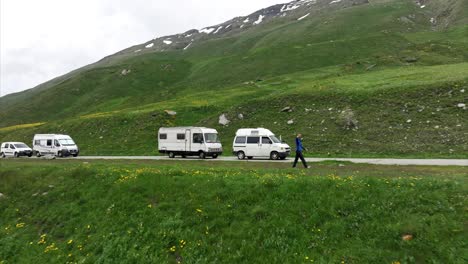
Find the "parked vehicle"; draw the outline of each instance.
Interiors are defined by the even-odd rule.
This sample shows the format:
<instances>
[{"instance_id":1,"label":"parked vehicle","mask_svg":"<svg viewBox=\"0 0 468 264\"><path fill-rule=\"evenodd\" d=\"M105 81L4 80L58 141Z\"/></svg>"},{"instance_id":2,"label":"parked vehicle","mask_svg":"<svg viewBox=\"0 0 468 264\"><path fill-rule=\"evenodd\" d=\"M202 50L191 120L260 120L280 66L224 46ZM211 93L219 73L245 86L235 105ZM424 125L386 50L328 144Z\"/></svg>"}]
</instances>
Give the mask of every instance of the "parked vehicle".
<instances>
[{"instance_id":1,"label":"parked vehicle","mask_svg":"<svg viewBox=\"0 0 468 264\"><path fill-rule=\"evenodd\" d=\"M0 157L4 158L8 156L16 157L25 156L31 157L33 153L32 149L25 144L26 143L18 142L5 142L1 144L0 149Z\"/></svg>"},{"instance_id":2,"label":"parked vehicle","mask_svg":"<svg viewBox=\"0 0 468 264\"><path fill-rule=\"evenodd\" d=\"M236 134L233 144L233 153L237 156L240 161L246 158L251 159L255 157L267 157L273 160L284 159L290 155L291 150L290 146L284 143L273 134L270 130L262 128L258 128L254 129L249 128L247 129L239 129Z\"/></svg>"},{"instance_id":3,"label":"parked vehicle","mask_svg":"<svg viewBox=\"0 0 468 264\"><path fill-rule=\"evenodd\" d=\"M197 156L202 159L209 157L216 158L222 154L223 149L218 136L218 132L214 129L199 127L175 127L171 128L160 128L158 132L158 148L160 153L166 154L171 158L175 158L176 155L180 155L184 158L188 156Z\"/></svg>"},{"instance_id":4,"label":"parked vehicle","mask_svg":"<svg viewBox=\"0 0 468 264\"><path fill-rule=\"evenodd\" d=\"M66 135L54 134L35 134L33 141L33 150L34 154L38 157L45 155L52 155L60 157L71 156L77 157L79 154L79 148L70 136Z\"/></svg>"}]
</instances>

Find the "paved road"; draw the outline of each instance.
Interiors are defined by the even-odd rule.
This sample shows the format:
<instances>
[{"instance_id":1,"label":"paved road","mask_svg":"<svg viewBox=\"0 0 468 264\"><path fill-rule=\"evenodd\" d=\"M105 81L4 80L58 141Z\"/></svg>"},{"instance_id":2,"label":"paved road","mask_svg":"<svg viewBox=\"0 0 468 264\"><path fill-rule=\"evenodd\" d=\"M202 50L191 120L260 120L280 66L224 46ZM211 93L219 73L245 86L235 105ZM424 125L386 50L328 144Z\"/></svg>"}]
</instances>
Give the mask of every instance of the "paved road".
<instances>
[{"instance_id":1,"label":"paved road","mask_svg":"<svg viewBox=\"0 0 468 264\"><path fill-rule=\"evenodd\" d=\"M468 160L456 159L372 159L338 158L305 158L308 162L339 161L365 164L386 165L420 165L443 166L468 166ZM82 156L70 159L91 160L174 160L178 161L197 160L197 158L177 159L170 159L164 156ZM242 161L243 162L277 162L290 163L294 160L290 158L283 161L273 161L265 159L257 159ZM241 162L235 157L220 157L216 160L210 159L205 159L208 161L224 161Z\"/></svg>"}]
</instances>

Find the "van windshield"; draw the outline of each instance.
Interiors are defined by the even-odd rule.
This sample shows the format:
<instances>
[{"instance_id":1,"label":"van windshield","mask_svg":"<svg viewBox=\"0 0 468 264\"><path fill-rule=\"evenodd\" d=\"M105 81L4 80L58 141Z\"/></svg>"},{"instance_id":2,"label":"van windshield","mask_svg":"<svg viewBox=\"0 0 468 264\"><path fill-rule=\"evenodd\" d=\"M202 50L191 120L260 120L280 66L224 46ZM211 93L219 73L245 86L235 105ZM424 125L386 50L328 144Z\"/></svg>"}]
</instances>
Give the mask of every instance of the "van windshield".
<instances>
[{"instance_id":1,"label":"van windshield","mask_svg":"<svg viewBox=\"0 0 468 264\"><path fill-rule=\"evenodd\" d=\"M281 141L279 139L274 136L270 136L270 139L275 143L281 143Z\"/></svg>"},{"instance_id":2,"label":"van windshield","mask_svg":"<svg viewBox=\"0 0 468 264\"><path fill-rule=\"evenodd\" d=\"M204 135L205 139L205 142L208 143L220 143L219 136L218 138L218 134L214 133L205 133Z\"/></svg>"},{"instance_id":3,"label":"van windshield","mask_svg":"<svg viewBox=\"0 0 468 264\"><path fill-rule=\"evenodd\" d=\"M74 141L71 139L59 139L60 144L63 146L72 146L76 145Z\"/></svg>"},{"instance_id":4,"label":"van windshield","mask_svg":"<svg viewBox=\"0 0 468 264\"><path fill-rule=\"evenodd\" d=\"M17 148L28 148L28 146L24 144L15 144L13 145Z\"/></svg>"}]
</instances>

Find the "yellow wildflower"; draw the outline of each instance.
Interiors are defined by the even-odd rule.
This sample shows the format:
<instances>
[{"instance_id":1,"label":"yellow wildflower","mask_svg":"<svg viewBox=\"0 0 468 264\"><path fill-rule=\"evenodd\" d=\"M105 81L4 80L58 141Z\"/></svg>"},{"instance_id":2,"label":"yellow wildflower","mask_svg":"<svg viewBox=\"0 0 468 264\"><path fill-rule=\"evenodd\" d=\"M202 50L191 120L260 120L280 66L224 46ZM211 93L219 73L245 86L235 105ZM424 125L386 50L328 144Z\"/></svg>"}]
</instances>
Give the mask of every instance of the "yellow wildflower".
<instances>
[{"instance_id":1,"label":"yellow wildflower","mask_svg":"<svg viewBox=\"0 0 468 264\"><path fill-rule=\"evenodd\" d=\"M72 244L73 242L73 240L71 239L66 243L68 244Z\"/></svg>"},{"instance_id":2,"label":"yellow wildflower","mask_svg":"<svg viewBox=\"0 0 468 264\"><path fill-rule=\"evenodd\" d=\"M25 223L18 223L17 225L16 223L16 228L23 228L25 225Z\"/></svg>"}]
</instances>

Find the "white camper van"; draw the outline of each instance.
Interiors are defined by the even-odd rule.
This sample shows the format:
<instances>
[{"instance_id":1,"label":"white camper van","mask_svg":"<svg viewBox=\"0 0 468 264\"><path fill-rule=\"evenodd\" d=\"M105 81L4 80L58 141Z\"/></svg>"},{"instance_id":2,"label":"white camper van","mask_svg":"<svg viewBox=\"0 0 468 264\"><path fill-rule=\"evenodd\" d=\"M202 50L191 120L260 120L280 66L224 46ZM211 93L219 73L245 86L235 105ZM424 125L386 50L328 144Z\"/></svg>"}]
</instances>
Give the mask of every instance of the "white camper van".
<instances>
[{"instance_id":1,"label":"white camper van","mask_svg":"<svg viewBox=\"0 0 468 264\"><path fill-rule=\"evenodd\" d=\"M168 154L169 158L174 158L177 154L183 157L190 156L199 156L202 160L208 156L215 158L222 154L222 146L218 136L218 132L214 129L199 127L176 127L172 128L159 128L158 137L159 153Z\"/></svg>"},{"instance_id":2,"label":"white camper van","mask_svg":"<svg viewBox=\"0 0 468 264\"><path fill-rule=\"evenodd\" d=\"M241 160L246 158L251 159L255 157L267 157L273 160L284 159L289 156L291 151L290 146L286 144L281 142L270 130L262 128L257 128L255 129L239 129L236 134L233 144L233 153Z\"/></svg>"},{"instance_id":3,"label":"white camper van","mask_svg":"<svg viewBox=\"0 0 468 264\"><path fill-rule=\"evenodd\" d=\"M0 149L0 158L4 158L8 156L16 157L25 156L31 157L32 155L32 149L28 147L25 143L19 142L5 142L1 144Z\"/></svg>"},{"instance_id":4,"label":"white camper van","mask_svg":"<svg viewBox=\"0 0 468 264\"><path fill-rule=\"evenodd\" d=\"M75 157L79 156L79 148L70 136L66 135L52 134L35 134L33 141L33 150L34 154L38 157L45 155L52 155L60 157L69 156L71 155Z\"/></svg>"}]
</instances>

